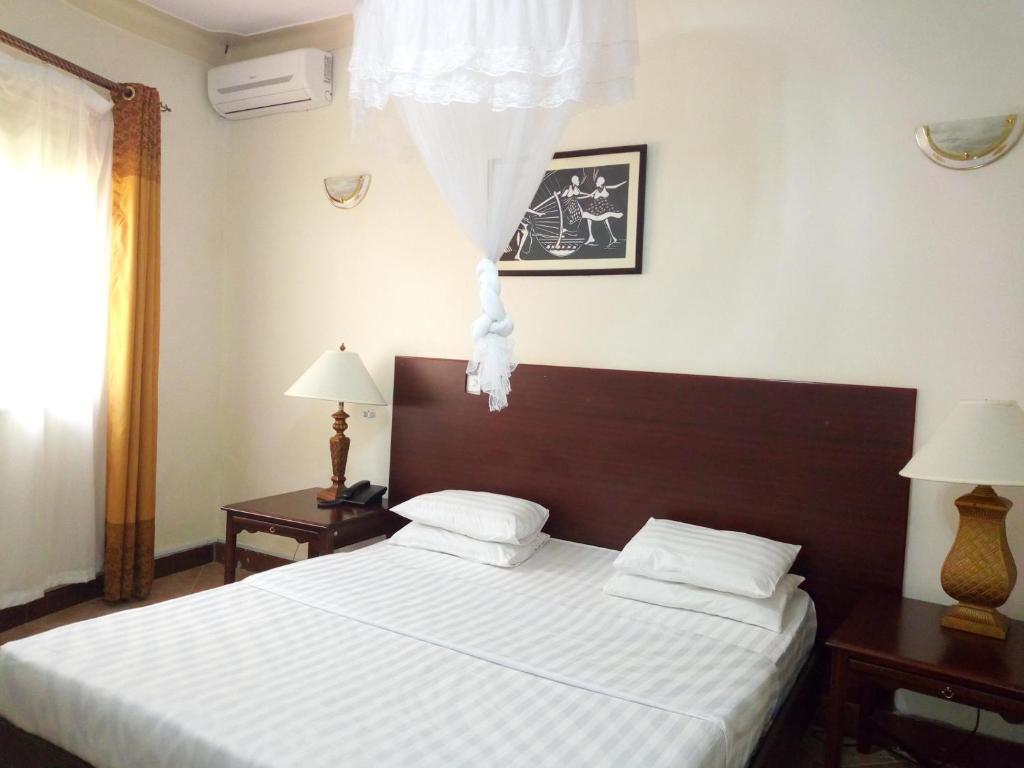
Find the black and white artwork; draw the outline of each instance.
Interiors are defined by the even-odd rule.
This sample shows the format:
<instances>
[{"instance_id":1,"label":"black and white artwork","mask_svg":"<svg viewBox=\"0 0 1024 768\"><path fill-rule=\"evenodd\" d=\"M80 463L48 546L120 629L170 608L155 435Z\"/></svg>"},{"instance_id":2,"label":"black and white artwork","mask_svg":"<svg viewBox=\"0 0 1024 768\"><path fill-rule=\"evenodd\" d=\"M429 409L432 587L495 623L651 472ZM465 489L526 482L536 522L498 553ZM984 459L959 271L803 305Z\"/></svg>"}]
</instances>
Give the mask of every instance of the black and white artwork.
<instances>
[{"instance_id":1,"label":"black and white artwork","mask_svg":"<svg viewBox=\"0 0 1024 768\"><path fill-rule=\"evenodd\" d=\"M502 275L637 273L641 272L643 197L646 145L557 153L498 263Z\"/></svg>"}]
</instances>

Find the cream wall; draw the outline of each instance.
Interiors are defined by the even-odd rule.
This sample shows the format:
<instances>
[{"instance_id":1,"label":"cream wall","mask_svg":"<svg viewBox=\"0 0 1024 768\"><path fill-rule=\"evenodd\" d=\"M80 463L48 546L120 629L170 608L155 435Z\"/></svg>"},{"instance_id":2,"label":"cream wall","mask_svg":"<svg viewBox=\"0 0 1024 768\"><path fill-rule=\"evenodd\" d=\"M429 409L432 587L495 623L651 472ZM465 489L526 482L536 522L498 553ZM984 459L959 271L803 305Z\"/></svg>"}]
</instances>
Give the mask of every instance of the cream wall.
<instances>
[{"instance_id":1,"label":"cream wall","mask_svg":"<svg viewBox=\"0 0 1024 768\"><path fill-rule=\"evenodd\" d=\"M211 519L219 504L218 481L221 434L218 407L222 344L223 233L222 192L225 183L229 126L212 112L205 97L205 63L123 31L58 0L0 0L0 27L112 79L141 82L158 88L164 101L173 107L162 121L162 305L156 545L159 554L211 540Z\"/></svg>"},{"instance_id":2,"label":"cream wall","mask_svg":"<svg viewBox=\"0 0 1024 768\"><path fill-rule=\"evenodd\" d=\"M753 0L639 0L641 55L635 102L579 114L562 137L563 149L649 144L643 276L506 278L503 297L516 319L517 355L528 362L918 387L917 445L926 439L960 398L1024 398L1024 342L1020 288L1024 283L1024 148L981 172L961 173L938 168L917 152L912 132L920 122L1023 111L1024 6L1016 2ZM321 483L326 479L330 404L285 398L281 393L321 352L343 340L360 353L385 393L391 393L394 354L464 357L469 353L468 326L477 313L473 253L419 162L396 160L396 152L351 142L344 97L330 108L233 124L229 151L232 194L227 209L225 432L222 499L238 499ZM945 602L937 574L956 530L955 497L967 487L913 483L904 581L907 596ZM389 410L382 407L373 421L354 414L349 477L388 480ZM357 210L339 211L328 206L319 183L325 175L371 171L371 192ZM918 697L900 701L906 709L972 726L974 713ZM1009 520L1011 544L1024 562L1024 493L1000 488L1019 505ZM982 730L1018 740L1024 732L987 715ZM247 543L291 556L295 549L270 538ZM1018 586L1006 612L1024 619L1024 589ZM338 94L344 95L347 50L338 50Z\"/></svg>"},{"instance_id":3,"label":"cream wall","mask_svg":"<svg viewBox=\"0 0 1024 768\"><path fill-rule=\"evenodd\" d=\"M517 319L517 355L528 362L909 386L919 388L918 445L961 397L1009 397L1024 401L1024 340L1021 336L1024 148L979 173L955 173L934 167L916 151L911 133L918 122L1024 110L1022 86L1024 6L1012 0L968 4L955 0L772 0L638 0L642 40L635 101L582 113L563 136L563 149L646 143L649 147L644 272L642 276L507 279L504 298ZM384 392L390 394L394 354L466 357L469 325L477 313L473 254L419 162L349 138L344 49L337 51L338 101L329 109L229 123L216 117L205 103L205 63L114 28L56 0L0 0L0 26L110 76L155 84L175 111L164 118L163 314L157 548L164 551L210 540L221 532L220 503L324 482L331 404L285 398L281 393L320 352L343 340L360 352ZM955 533L954 497L966 488L913 484L905 593L942 602L937 571ZM380 407L372 420L354 410L349 477L387 481L390 411ZM327 205L321 186L324 175L372 171L371 192L359 209L341 212ZM1010 518L1011 544L1024 561L1024 493L1001 488L1019 505ZM1006 612L1024 619L1024 589L1018 588ZM267 538L254 544L291 557L294 547Z\"/></svg>"},{"instance_id":4,"label":"cream wall","mask_svg":"<svg viewBox=\"0 0 1024 768\"><path fill-rule=\"evenodd\" d=\"M503 296L517 320L516 343L521 361L918 387L918 445L961 397L1009 397L1024 401L1024 338L1020 333L1024 254L1024 149L979 172L957 173L932 165L916 149L912 131L919 122L1024 110L1024 93L1015 74L1024 66L1024 12L1018 3L968 5L952 0L889 3L731 0L640 1L641 57L635 102L580 114L561 141L564 149L647 142L649 151L643 276L505 279ZM477 313L473 254L418 161L350 140L347 105L341 97L330 108L233 124L229 151L232 189L227 217L227 328L225 500L320 483L326 478L330 404L284 398L282 392L321 351L344 340L362 356L385 392L390 392L394 354L467 356L469 323ZM914 483L904 586L908 595L941 602L938 569L956 531L953 498L965 488ZM376 421L353 417L349 477L387 480L389 411L378 408ZM372 171L371 193L355 211L335 211L323 197L324 175ZM1024 514L1010 518L1012 544L1024 559ZM1024 619L1024 589L1018 589L1006 610ZM344 95L346 50L340 50L337 91ZM1024 495L1002 488L1022 507Z\"/></svg>"}]
</instances>

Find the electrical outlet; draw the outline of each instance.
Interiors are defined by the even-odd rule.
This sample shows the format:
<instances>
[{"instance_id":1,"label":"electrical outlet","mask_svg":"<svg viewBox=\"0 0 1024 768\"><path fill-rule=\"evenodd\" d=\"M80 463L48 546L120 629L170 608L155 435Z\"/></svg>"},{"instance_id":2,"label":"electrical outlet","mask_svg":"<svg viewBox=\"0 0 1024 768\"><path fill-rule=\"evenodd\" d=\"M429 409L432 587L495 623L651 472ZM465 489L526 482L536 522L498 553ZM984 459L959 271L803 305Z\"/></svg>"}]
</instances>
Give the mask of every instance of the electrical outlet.
<instances>
[{"instance_id":1,"label":"electrical outlet","mask_svg":"<svg viewBox=\"0 0 1024 768\"><path fill-rule=\"evenodd\" d=\"M372 409L365 409L362 413L363 418L368 419L376 419L376 411Z\"/></svg>"},{"instance_id":2,"label":"electrical outlet","mask_svg":"<svg viewBox=\"0 0 1024 768\"><path fill-rule=\"evenodd\" d=\"M466 381L465 390L467 394L480 395L481 393L479 378L476 374L467 374Z\"/></svg>"}]
</instances>

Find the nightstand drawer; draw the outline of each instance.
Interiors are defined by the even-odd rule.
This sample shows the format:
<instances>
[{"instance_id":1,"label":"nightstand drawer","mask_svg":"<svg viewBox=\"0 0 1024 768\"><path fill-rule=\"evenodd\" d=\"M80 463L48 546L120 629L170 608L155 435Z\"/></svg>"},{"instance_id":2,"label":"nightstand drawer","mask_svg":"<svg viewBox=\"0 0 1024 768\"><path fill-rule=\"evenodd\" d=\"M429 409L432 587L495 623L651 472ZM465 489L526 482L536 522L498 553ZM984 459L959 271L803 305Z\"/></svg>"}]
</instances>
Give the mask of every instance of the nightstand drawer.
<instances>
[{"instance_id":1,"label":"nightstand drawer","mask_svg":"<svg viewBox=\"0 0 1024 768\"><path fill-rule=\"evenodd\" d=\"M238 528L247 532L262 532L285 536L300 541L307 542L316 538L318 534L307 530L274 522L254 519L240 516L236 516L235 521Z\"/></svg>"},{"instance_id":2,"label":"nightstand drawer","mask_svg":"<svg viewBox=\"0 0 1024 768\"><path fill-rule=\"evenodd\" d=\"M943 699L1000 713L1013 717L1024 717L1024 702L983 691L961 684L948 682L942 679L882 666L852 658L849 662L850 671L856 675L884 688L893 689L902 688Z\"/></svg>"}]
</instances>

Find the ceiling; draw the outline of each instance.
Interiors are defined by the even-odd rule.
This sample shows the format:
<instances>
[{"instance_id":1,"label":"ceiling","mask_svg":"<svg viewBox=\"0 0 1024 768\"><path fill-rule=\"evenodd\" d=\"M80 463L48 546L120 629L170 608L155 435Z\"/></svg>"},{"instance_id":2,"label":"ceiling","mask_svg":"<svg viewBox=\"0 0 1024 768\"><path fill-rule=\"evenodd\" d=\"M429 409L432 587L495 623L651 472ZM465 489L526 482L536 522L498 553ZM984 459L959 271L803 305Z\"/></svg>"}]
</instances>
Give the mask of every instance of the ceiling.
<instances>
[{"instance_id":1,"label":"ceiling","mask_svg":"<svg viewBox=\"0 0 1024 768\"><path fill-rule=\"evenodd\" d=\"M209 32L224 33L245 36L261 34L283 28L339 16L351 13L358 0L214 0L140 0L145 4Z\"/></svg>"}]
</instances>

